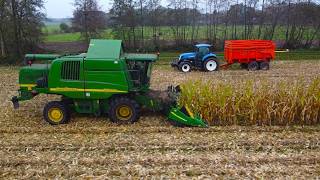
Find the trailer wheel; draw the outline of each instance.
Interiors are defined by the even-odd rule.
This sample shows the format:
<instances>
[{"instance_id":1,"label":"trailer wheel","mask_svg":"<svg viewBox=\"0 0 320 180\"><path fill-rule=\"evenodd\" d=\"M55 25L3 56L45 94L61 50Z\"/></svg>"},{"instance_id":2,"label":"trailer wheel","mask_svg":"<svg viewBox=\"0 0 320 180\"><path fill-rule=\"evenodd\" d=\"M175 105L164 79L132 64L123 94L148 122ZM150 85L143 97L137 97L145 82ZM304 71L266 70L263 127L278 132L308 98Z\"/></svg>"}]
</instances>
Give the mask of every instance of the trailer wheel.
<instances>
[{"instance_id":1,"label":"trailer wheel","mask_svg":"<svg viewBox=\"0 0 320 180\"><path fill-rule=\"evenodd\" d=\"M47 103L45 107L44 106L43 114L45 121L52 125L55 125L67 123L70 119L70 112L67 105L65 103L58 101L54 101Z\"/></svg>"},{"instance_id":2,"label":"trailer wheel","mask_svg":"<svg viewBox=\"0 0 320 180\"><path fill-rule=\"evenodd\" d=\"M183 62L179 64L179 67L180 71L185 72L190 72L191 71L191 67L190 63L184 62Z\"/></svg>"},{"instance_id":3,"label":"trailer wheel","mask_svg":"<svg viewBox=\"0 0 320 180\"><path fill-rule=\"evenodd\" d=\"M113 123L122 124L131 124L139 120L140 108L139 104L135 101L126 97L119 97L110 101L109 108L110 106L108 113L110 118Z\"/></svg>"},{"instance_id":4,"label":"trailer wheel","mask_svg":"<svg viewBox=\"0 0 320 180\"><path fill-rule=\"evenodd\" d=\"M248 70L251 71L255 71L259 69L259 64L255 61L253 61L249 63L248 66Z\"/></svg>"},{"instance_id":5,"label":"trailer wheel","mask_svg":"<svg viewBox=\"0 0 320 180\"><path fill-rule=\"evenodd\" d=\"M248 69L248 64L246 63L241 63L240 65L241 69Z\"/></svg>"},{"instance_id":6,"label":"trailer wheel","mask_svg":"<svg viewBox=\"0 0 320 180\"><path fill-rule=\"evenodd\" d=\"M260 62L259 65L260 69L263 70L269 70L270 66L268 61L262 61L264 62Z\"/></svg>"},{"instance_id":7,"label":"trailer wheel","mask_svg":"<svg viewBox=\"0 0 320 180\"><path fill-rule=\"evenodd\" d=\"M204 69L209 72L215 71L219 70L219 64L217 60L218 59L209 59L205 61L204 65Z\"/></svg>"}]
</instances>

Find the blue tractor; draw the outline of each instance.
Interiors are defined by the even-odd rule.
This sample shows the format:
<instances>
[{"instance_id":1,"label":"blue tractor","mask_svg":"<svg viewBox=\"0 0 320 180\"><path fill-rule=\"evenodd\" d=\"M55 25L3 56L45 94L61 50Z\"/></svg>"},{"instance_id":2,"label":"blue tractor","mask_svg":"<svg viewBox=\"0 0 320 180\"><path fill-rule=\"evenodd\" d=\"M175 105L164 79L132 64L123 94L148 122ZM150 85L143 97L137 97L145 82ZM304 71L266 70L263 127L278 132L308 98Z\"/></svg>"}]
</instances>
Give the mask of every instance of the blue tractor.
<instances>
[{"instance_id":1,"label":"blue tractor","mask_svg":"<svg viewBox=\"0 0 320 180\"><path fill-rule=\"evenodd\" d=\"M213 47L209 44L198 44L196 45L195 46L195 52L186 53L180 54L179 58L174 60L171 64L172 67L175 67L179 69L179 70L183 72L188 72L192 70L190 69L199 69L211 72L214 71L218 71L219 69L219 63L216 54L212 53L210 49Z\"/></svg>"}]
</instances>

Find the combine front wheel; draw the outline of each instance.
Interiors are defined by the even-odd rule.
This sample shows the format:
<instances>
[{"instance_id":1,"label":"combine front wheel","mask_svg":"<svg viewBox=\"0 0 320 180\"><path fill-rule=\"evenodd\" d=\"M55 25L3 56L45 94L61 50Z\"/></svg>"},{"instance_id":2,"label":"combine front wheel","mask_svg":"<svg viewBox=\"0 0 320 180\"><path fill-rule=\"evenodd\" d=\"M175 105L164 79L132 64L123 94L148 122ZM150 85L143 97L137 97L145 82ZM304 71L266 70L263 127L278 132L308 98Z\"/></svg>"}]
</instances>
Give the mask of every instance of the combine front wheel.
<instances>
[{"instance_id":1,"label":"combine front wheel","mask_svg":"<svg viewBox=\"0 0 320 180\"><path fill-rule=\"evenodd\" d=\"M70 119L70 113L68 109L67 105L62 102L57 101L54 101L50 102L44 107L43 114L45 121L52 125L55 125L67 123Z\"/></svg>"},{"instance_id":2,"label":"combine front wheel","mask_svg":"<svg viewBox=\"0 0 320 180\"><path fill-rule=\"evenodd\" d=\"M135 101L126 97L120 97L112 100L111 99L109 111L108 113L110 118L112 122L120 124L128 124L136 122L139 118L139 113L140 109L139 104Z\"/></svg>"}]
</instances>

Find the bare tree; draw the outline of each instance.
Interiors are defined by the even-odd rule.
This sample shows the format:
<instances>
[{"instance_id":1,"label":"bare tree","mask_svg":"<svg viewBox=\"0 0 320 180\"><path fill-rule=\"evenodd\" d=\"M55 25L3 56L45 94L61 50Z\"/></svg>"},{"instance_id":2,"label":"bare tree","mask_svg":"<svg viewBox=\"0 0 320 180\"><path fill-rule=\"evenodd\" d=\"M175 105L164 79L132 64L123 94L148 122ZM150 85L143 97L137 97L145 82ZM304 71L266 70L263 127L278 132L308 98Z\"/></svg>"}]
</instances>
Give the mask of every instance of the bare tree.
<instances>
[{"instance_id":1,"label":"bare tree","mask_svg":"<svg viewBox=\"0 0 320 180\"><path fill-rule=\"evenodd\" d=\"M0 53L0 57L4 57L6 56L5 47L4 37L5 33L4 34L5 30L4 27L5 29L5 27L1 25L0 28L0 49L1 49ZM7 17L5 13L6 11L5 12L6 5L6 1L0 1L0 24L4 24L6 20Z\"/></svg>"},{"instance_id":2,"label":"bare tree","mask_svg":"<svg viewBox=\"0 0 320 180\"><path fill-rule=\"evenodd\" d=\"M105 13L101 11L96 0L75 0L74 4L76 8L74 12L73 11L72 27L77 31L81 32L82 37L83 37L88 43L91 38L99 37L101 33L105 30L106 24L106 17Z\"/></svg>"},{"instance_id":3,"label":"bare tree","mask_svg":"<svg viewBox=\"0 0 320 180\"><path fill-rule=\"evenodd\" d=\"M11 57L12 61L13 62L21 57L24 53L36 50L37 45L41 40L41 36L42 34L41 29L43 26L42 20L44 19L44 14L40 12L43 7L43 0L1 0L0 3L0 57L7 56Z\"/></svg>"},{"instance_id":4,"label":"bare tree","mask_svg":"<svg viewBox=\"0 0 320 180\"><path fill-rule=\"evenodd\" d=\"M127 45L132 46L136 49L136 28L138 25L138 19L133 0L114 0L112 7L110 11L111 18L113 31L117 38L118 37L122 37L123 40L127 41Z\"/></svg>"},{"instance_id":5,"label":"bare tree","mask_svg":"<svg viewBox=\"0 0 320 180\"><path fill-rule=\"evenodd\" d=\"M144 47L144 29L145 21L144 17L145 11L144 13L146 6L145 8L146 4L146 0L138 0L137 3L139 7L140 12L139 17L140 15L139 21L140 21L139 23L141 27L141 46L140 48Z\"/></svg>"},{"instance_id":6,"label":"bare tree","mask_svg":"<svg viewBox=\"0 0 320 180\"><path fill-rule=\"evenodd\" d=\"M270 4L267 9L268 9L268 12L266 14L266 23L268 24L265 28L264 38L262 39L268 39L272 40L274 36L276 28L278 27L279 23L280 20L283 15L283 8L281 5L282 2L279 0L270 0Z\"/></svg>"}]
</instances>

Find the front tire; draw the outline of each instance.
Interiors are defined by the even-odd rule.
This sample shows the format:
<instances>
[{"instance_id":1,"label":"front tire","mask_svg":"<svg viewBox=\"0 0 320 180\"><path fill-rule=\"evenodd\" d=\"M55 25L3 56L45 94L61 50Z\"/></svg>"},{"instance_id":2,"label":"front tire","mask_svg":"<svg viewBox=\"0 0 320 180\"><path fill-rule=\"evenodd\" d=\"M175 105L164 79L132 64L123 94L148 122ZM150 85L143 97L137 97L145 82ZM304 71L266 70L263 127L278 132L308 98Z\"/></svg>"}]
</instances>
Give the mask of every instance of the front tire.
<instances>
[{"instance_id":1,"label":"front tire","mask_svg":"<svg viewBox=\"0 0 320 180\"><path fill-rule=\"evenodd\" d=\"M191 64L190 64L186 62L183 62L179 64L179 70L186 73L186 72L190 72L191 70Z\"/></svg>"},{"instance_id":2,"label":"front tire","mask_svg":"<svg viewBox=\"0 0 320 180\"><path fill-rule=\"evenodd\" d=\"M209 59L205 61L204 66L205 71L211 72L214 71L218 71L219 69L219 64L217 60L218 59Z\"/></svg>"},{"instance_id":3,"label":"front tire","mask_svg":"<svg viewBox=\"0 0 320 180\"><path fill-rule=\"evenodd\" d=\"M138 121L140 114L140 108L139 104L135 101L126 97L119 97L110 101L110 104L108 113L110 118L113 123L122 124L132 124Z\"/></svg>"},{"instance_id":4,"label":"front tire","mask_svg":"<svg viewBox=\"0 0 320 180\"><path fill-rule=\"evenodd\" d=\"M67 123L70 119L70 113L68 107L65 103L58 101L53 101L48 103L47 103L45 107L44 106L43 114L45 121L52 125L56 125L63 124Z\"/></svg>"}]
</instances>

